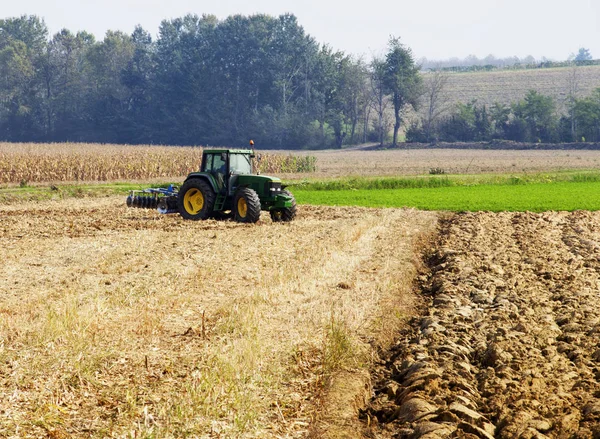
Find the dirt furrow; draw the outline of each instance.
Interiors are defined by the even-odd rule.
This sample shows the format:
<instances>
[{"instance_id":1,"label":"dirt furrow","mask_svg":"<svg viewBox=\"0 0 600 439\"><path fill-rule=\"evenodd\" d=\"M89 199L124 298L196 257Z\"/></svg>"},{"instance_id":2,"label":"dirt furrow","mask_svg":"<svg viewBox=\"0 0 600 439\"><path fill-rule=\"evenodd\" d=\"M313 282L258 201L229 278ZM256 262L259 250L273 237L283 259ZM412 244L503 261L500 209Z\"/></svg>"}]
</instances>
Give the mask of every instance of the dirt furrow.
<instances>
[{"instance_id":1,"label":"dirt furrow","mask_svg":"<svg viewBox=\"0 0 600 439\"><path fill-rule=\"evenodd\" d=\"M420 438L463 437L482 438L559 438L566 437L589 438L600 436L600 391L598 363L600 359L600 309L596 306L600 293L600 237L598 230L600 214L585 212L569 213L472 213L457 215L442 224L439 250L430 259L431 273L421 278L427 303L423 316L413 320L411 327L402 335L380 375L375 398L365 416L372 437Z\"/></svg>"}]
</instances>

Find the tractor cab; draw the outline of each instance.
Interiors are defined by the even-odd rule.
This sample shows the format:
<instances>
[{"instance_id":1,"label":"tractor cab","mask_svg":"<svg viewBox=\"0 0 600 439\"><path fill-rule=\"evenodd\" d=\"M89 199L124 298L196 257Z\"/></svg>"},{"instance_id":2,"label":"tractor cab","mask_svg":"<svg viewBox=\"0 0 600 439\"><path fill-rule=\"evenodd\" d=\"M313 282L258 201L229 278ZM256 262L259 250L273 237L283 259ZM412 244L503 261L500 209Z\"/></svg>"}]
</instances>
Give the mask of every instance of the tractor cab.
<instances>
[{"instance_id":1,"label":"tractor cab","mask_svg":"<svg viewBox=\"0 0 600 439\"><path fill-rule=\"evenodd\" d=\"M236 184L238 175L248 175L252 174L252 159L254 155L252 150L239 150L229 149L227 150L206 150L203 156L200 172L207 173L214 177L218 193L231 193Z\"/></svg>"}]
</instances>

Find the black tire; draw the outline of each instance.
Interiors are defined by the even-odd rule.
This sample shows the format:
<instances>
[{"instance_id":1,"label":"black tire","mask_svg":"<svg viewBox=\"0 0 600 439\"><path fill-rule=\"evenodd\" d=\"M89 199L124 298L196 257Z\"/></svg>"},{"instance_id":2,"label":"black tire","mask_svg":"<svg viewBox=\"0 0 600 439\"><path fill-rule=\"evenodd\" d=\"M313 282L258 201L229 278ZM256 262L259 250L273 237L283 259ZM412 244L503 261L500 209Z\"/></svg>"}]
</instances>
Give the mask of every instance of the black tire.
<instances>
[{"instance_id":1,"label":"black tire","mask_svg":"<svg viewBox=\"0 0 600 439\"><path fill-rule=\"evenodd\" d=\"M296 216L297 208L295 199L293 195L290 191L286 190L282 190L282 194L287 195L292 197L292 206L288 208L279 209L275 209L270 211L271 218L273 222L289 222L293 220Z\"/></svg>"},{"instance_id":2,"label":"black tire","mask_svg":"<svg viewBox=\"0 0 600 439\"><path fill-rule=\"evenodd\" d=\"M234 199L233 209L235 221L246 223L255 223L260 219L261 209L260 200L256 192L252 189L243 187L236 192Z\"/></svg>"},{"instance_id":3,"label":"black tire","mask_svg":"<svg viewBox=\"0 0 600 439\"><path fill-rule=\"evenodd\" d=\"M208 218L212 213L215 200L215 193L209 183L202 179L195 178L186 181L181 187L178 194L177 204L179 213L184 219L193 220L203 220Z\"/></svg>"}]
</instances>

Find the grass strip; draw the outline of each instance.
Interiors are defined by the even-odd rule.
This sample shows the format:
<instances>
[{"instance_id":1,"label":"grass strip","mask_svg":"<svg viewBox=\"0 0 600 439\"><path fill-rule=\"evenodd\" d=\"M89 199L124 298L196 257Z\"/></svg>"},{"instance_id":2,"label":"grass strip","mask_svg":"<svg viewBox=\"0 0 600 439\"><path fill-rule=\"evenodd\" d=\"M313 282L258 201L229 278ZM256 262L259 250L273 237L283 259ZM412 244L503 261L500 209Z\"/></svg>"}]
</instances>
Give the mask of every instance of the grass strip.
<instances>
[{"instance_id":1,"label":"grass strip","mask_svg":"<svg viewBox=\"0 0 600 439\"><path fill-rule=\"evenodd\" d=\"M320 190L306 190L298 187L293 190L295 197L300 204L377 207L411 207L423 210L469 211L527 211L538 212L547 211L600 210L600 181L564 181L549 183L508 184L503 185L485 184L481 185L393 189Z\"/></svg>"},{"instance_id":2,"label":"grass strip","mask_svg":"<svg viewBox=\"0 0 600 439\"><path fill-rule=\"evenodd\" d=\"M483 185L524 185L540 183L573 182L600 182L600 172L594 171L585 172L577 171L564 171L551 173L517 174L497 174L422 176L398 177L347 177L324 180L305 180L288 184L294 190L321 191L366 189L367 190L388 189L429 188Z\"/></svg>"},{"instance_id":3,"label":"grass strip","mask_svg":"<svg viewBox=\"0 0 600 439\"><path fill-rule=\"evenodd\" d=\"M116 183L71 184L41 185L42 184L6 187L0 187L0 202L39 201L53 199L94 197L102 197L116 195L126 195L132 190L139 190L151 187L168 187L167 183Z\"/></svg>"}]
</instances>

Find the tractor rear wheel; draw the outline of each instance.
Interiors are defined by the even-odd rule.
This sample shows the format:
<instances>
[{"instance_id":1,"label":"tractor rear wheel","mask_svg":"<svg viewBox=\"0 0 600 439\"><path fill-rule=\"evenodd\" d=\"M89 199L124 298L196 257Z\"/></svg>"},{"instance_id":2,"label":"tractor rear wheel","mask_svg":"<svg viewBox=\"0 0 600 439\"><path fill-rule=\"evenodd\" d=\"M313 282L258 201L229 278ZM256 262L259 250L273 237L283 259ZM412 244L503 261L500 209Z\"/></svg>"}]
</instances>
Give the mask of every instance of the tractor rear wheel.
<instances>
[{"instance_id":1,"label":"tractor rear wheel","mask_svg":"<svg viewBox=\"0 0 600 439\"><path fill-rule=\"evenodd\" d=\"M270 211L271 218L273 222L287 222L291 221L295 218L297 209L295 199L293 195L290 191L286 190L282 190L282 194L292 197L292 206L288 208L279 209L275 209Z\"/></svg>"},{"instance_id":2,"label":"tractor rear wheel","mask_svg":"<svg viewBox=\"0 0 600 439\"><path fill-rule=\"evenodd\" d=\"M243 187L238 190L235 195L233 208L235 220L238 222L251 223L255 223L260 219L261 207L260 200L256 192L252 189Z\"/></svg>"},{"instance_id":3,"label":"tractor rear wheel","mask_svg":"<svg viewBox=\"0 0 600 439\"><path fill-rule=\"evenodd\" d=\"M194 178L186 181L181 187L178 194L178 210L180 214L184 219L193 220L202 220L207 219L212 212L215 200L215 194L211 186L203 179Z\"/></svg>"}]
</instances>

